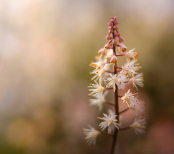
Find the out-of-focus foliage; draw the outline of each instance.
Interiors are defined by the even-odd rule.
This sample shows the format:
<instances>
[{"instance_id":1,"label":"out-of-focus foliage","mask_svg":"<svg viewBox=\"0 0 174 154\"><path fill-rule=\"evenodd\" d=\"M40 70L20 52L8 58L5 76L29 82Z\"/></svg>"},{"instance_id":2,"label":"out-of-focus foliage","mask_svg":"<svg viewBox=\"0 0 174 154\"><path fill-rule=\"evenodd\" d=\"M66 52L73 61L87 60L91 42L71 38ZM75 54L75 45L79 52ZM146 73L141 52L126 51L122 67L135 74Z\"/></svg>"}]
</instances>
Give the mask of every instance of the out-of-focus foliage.
<instances>
[{"instance_id":1,"label":"out-of-focus foliage","mask_svg":"<svg viewBox=\"0 0 174 154\"><path fill-rule=\"evenodd\" d=\"M107 23L111 17L117 16L120 22L119 27L120 32L125 39L125 45L130 49L135 48L135 51L139 52L139 61L143 67L145 82L145 88L140 90L144 93L141 97L147 102L147 117L148 127L146 135L140 138L137 137L132 129L119 134L118 146L117 150L123 154L133 154L174 153L173 145L174 143L174 106L173 101L174 73L173 68L174 62L173 58L174 52L174 21L173 16L174 4L172 0L150 0L142 1L138 0L126 1L99 0L93 1L69 0L54 0L50 1L46 0L0 0L0 110L0 153L3 154L68 154L92 154L97 153L104 154L108 153L110 146L110 139L103 136L97 137L97 145L89 147L84 139L82 128L87 126L88 122L97 128L95 116L101 116L97 108L89 108L88 93L86 86L90 84L90 77L89 73L91 70L89 64L100 48L104 46L106 42L105 37L107 33ZM129 116L124 116L125 121L129 121Z\"/></svg>"}]
</instances>

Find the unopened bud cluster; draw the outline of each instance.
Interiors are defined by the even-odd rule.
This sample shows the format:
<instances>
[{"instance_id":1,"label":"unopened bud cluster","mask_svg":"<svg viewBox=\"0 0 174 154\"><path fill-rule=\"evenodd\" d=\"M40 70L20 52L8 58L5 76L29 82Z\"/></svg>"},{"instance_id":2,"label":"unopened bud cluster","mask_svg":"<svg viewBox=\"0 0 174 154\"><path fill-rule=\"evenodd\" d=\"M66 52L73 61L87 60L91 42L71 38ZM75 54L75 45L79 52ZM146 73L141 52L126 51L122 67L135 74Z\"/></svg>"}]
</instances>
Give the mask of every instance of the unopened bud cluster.
<instances>
[{"instance_id":1,"label":"unopened bud cluster","mask_svg":"<svg viewBox=\"0 0 174 154\"><path fill-rule=\"evenodd\" d=\"M90 104L93 105L98 106L100 111L101 111L103 104L105 103L114 107L116 104L106 100L106 96L110 90L115 93L126 88L126 85L130 84L138 90L138 86L143 87L143 73L137 73L141 67L137 62L136 58L138 55L138 53L134 52L134 49L127 51L127 47L123 43L124 39L121 35L118 30L119 29L118 24L117 17L113 17L108 24L108 34L106 38L109 42L97 53L101 54L95 57L96 61L91 63L90 66L94 67L94 70L90 73L94 75L91 80L95 82L89 85L90 90L89 96L94 97L90 99ZM119 111L116 115L116 111L109 109L108 114L103 113L104 117L99 117L97 118L103 121L99 125L102 131L98 131L91 126L89 129L83 129L86 136L87 141L91 144L96 142L96 137L100 134L106 134L113 136L115 129L122 130L119 119L117 119L121 113L125 112L130 109L134 111L136 117L134 121L131 125L127 126L127 128L134 128L137 134L141 134L145 132L145 118L141 115L144 111L144 102L138 99L138 93L132 93L130 89L127 89L125 94L122 96L117 96L121 98L122 104L127 105L127 109L123 111ZM127 62L122 66L117 67L117 62L120 56L126 56ZM106 132L102 132L107 128L109 130Z\"/></svg>"}]
</instances>

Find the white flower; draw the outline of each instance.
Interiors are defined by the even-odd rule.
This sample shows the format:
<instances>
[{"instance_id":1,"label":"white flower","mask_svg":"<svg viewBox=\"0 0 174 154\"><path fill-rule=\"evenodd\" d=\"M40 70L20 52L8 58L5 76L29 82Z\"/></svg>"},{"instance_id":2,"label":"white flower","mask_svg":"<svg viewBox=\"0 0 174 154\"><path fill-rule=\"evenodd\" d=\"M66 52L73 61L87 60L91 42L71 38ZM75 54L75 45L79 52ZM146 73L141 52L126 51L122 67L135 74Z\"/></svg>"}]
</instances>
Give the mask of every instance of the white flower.
<instances>
[{"instance_id":1,"label":"white flower","mask_svg":"<svg viewBox=\"0 0 174 154\"><path fill-rule=\"evenodd\" d=\"M119 121L116 119L115 119L117 115L115 115L113 111L110 110L108 111L109 115L107 115L103 113L104 117L103 118L97 117L102 120L105 120L98 125L100 126L103 131L104 129L105 131L106 127L108 127L108 131L109 135L114 128L115 126L118 130L119 128L119 124L115 122Z\"/></svg>"},{"instance_id":2,"label":"white flower","mask_svg":"<svg viewBox=\"0 0 174 154\"><path fill-rule=\"evenodd\" d=\"M94 67L98 70L104 67L106 62L106 60L103 61L101 57L99 56L95 57L95 58L97 62L93 62L89 65Z\"/></svg>"},{"instance_id":3,"label":"white flower","mask_svg":"<svg viewBox=\"0 0 174 154\"><path fill-rule=\"evenodd\" d=\"M132 124L129 126L134 128L137 135L142 134L146 133L145 132L146 125L145 127L146 123L145 118L144 119L141 115L140 117L136 118Z\"/></svg>"},{"instance_id":4,"label":"white flower","mask_svg":"<svg viewBox=\"0 0 174 154\"><path fill-rule=\"evenodd\" d=\"M120 73L124 73L125 75L129 75L130 76L134 74L137 74L137 71L140 70L138 69L142 67L137 65L139 65L139 63L135 63L137 64L134 63L138 61L136 60L134 60L130 61L130 60L121 67L122 69Z\"/></svg>"},{"instance_id":5,"label":"white flower","mask_svg":"<svg viewBox=\"0 0 174 154\"><path fill-rule=\"evenodd\" d=\"M116 84L120 90L123 89L124 89L126 83L125 83L127 80L126 76L123 74L110 74L111 77L107 78L106 82L107 80L108 82L107 87L111 87L112 85L114 92L116 89Z\"/></svg>"},{"instance_id":6,"label":"white flower","mask_svg":"<svg viewBox=\"0 0 174 154\"><path fill-rule=\"evenodd\" d=\"M107 58L111 59L113 55L113 49L107 49L107 52L105 57L107 60Z\"/></svg>"},{"instance_id":7,"label":"white flower","mask_svg":"<svg viewBox=\"0 0 174 154\"><path fill-rule=\"evenodd\" d=\"M93 70L90 74L96 74L90 79L93 80L97 81L99 78L99 82L101 85L102 80L104 80L108 74L109 73L104 72L107 71L109 71L110 67L110 64L108 64L103 67L97 70L98 69Z\"/></svg>"},{"instance_id":8,"label":"white flower","mask_svg":"<svg viewBox=\"0 0 174 154\"><path fill-rule=\"evenodd\" d=\"M100 55L105 55L106 53L106 48L101 48L103 49L100 49L98 53L102 54Z\"/></svg>"},{"instance_id":9,"label":"white flower","mask_svg":"<svg viewBox=\"0 0 174 154\"><path fill-rule=\"evenodd\" d=\"M131 50L124 54L127 58L132 59L136 58L138 55L138 53L134 52L133 53L134 49Z\"/></svg>"},{"instance_id":10,"label":"white flower","mask_svg":"<svg viewBox=\"0 0 174 154\"><path fill-rule=\"evenodd\" d=\"M130 104L133 103L134 104L138 102L138 99L133 96L138 94L137 93L133 94L132 93L131 91L130 93L130 89L126 92L128 93L124 93L126 94L122 97L121 96L121 100L123 100L123 104L127 103L125 104L129 105L127 106L130 107Z\"/></svg>"},{"instance_id":11,"label":"white flower","mask_svg":"<svg viewBox=\"0 0 174 154\"><path fill-rule=\"evenodd\" d=\"M139 112L140 113L143 113L145 110L144 101L140 100L137 101L139 102L137 102L133 104L134 103L130 104L130 108L134 111L137 116Z\"/></svg>"},{"instance_id":12,"label":"white flower","mask_svg":"<svg viewBox=\"0 0 174 154\"><path fill-rule=\"evenodd\" d=\"M141 73L137 75L132 77L130 80L132 82L133 86L135 86L138 91L138 89L136 85L138 85L142 87L145 85L141 82L143 82L143 73Z\"/></svg>"},{"instance_id":13,"label":"white flower","mask_svg":"<svg viewBox=\"0 0 174 154\"><path fill-rule=\"evenodd\" d=\"M90 104L93 105L94 105L98 106L100 111L101 111L103 103L105 102L105 97L108 92L109 91L105 91L104 94L100 93L97 95L96 95L94 99L90 99Z\"/></svg>"},{"instance_id":14,"label":"white flower","mask_svg":"<svg viewBox=\"0 0 174 154\"><path fill-rule=\"evenodd\" d=\"M95 83L96 84L91 84L91 85L87 87L91 88L95 88L94 89L90 89L88 90L92 92L88 95L93 96L95 96L99 94L99 93L103 93L104 87L101 86L103 85L96 83L98 82L94 81Z\"/></svg>"},{"instance_id":15,"label":"white flower","mask_svg":"<svg viewBox=\"0 0 174 154\"><path fill-rule=\"evenodd\" d=\"M89 124L90 129L83 129L84 132L86 136L85 138L89 144L93 144L91 143L95 144L97 135L100 133L100 132L96 130L91 126Z\"/></svg>"}]
</instances>

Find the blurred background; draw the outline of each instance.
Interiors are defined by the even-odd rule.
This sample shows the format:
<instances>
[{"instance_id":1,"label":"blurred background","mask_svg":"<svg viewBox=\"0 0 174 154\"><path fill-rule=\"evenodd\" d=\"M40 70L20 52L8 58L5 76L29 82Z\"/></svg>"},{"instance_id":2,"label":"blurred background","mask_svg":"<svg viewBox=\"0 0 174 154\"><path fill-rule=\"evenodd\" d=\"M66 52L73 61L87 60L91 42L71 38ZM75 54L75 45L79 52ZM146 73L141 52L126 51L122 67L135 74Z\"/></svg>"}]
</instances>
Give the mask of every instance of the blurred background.
<instances>
[{"instance_id":1,"label":"blurred background","mask_svg":"<svg viewBox=\"0 0 174 154\"><path fill-rule=\"evenodd\" d=\"M106 43L105 37L108 31L108 23L111 17L117 16L119 23L119 31L125 39L124 44L130 49L135 48L135 51L139 53L138 59L143 68L141 70L144 74L145 85L143 89L140 88L140 98L145 101L146 105L147 128L146 134L140 137L136 135L134 130L128 130L119 133L117 148L117 152L121 154L174 154L174 103L173 98L174 72L173 68L174 64L174 0L132 0L128 1L118 0L32 0L0 0L0 154L106 154L110 152L111 139L106 136L98 136L96 146L90 146L86 143L82 129L86 127L90 124L97 129L100 121L95 117L102 116L102 113L107 111L108 106L106 104L100 113L97 107L90 107L87 86L91 83L90 78L92 77L89 73L92 69L89 64L94 58L98 52ZM122 119L131 123L134 119L127 116L123 114Z\"/></svg>"}]
</instances>

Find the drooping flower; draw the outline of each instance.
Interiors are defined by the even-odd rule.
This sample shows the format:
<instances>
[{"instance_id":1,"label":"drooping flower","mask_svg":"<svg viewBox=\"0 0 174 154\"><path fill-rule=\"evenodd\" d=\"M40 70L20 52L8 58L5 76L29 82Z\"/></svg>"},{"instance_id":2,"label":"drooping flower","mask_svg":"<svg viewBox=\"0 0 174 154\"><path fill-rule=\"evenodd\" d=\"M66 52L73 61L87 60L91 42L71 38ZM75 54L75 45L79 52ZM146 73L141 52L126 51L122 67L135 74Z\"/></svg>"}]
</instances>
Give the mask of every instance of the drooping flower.
<instances>
[{"instance_id":1,"label":"drooping flower","mask_svg":"<svg viewBox=\"0 0 174 154\"><path fill-rule=\"evenodd\" d=\"M137 117L139 113L143 113L145 110L144 101L140 100L138 100L138 102L130 104L130 109L132 109L135 113Z\"/></svg>"},{"instance_id":2,"label":"drooping flower","mask_svg":"<svg viewBox=\"0 0 174 154\"><path fill-rule=\"evenodd\" d=\"M137 135L142 134L146 133L145 132L146 125L145 127L146 123L145 118L142 117L144 116L139 116L141 117L136 118L132 124L129 126L134 128Z\"/></svg>"},{"instance_id":3,"label":"drooping flower","mask_svg":"<svg viewBox=\"0 0 174 154\"><path fill-rule=\"evenodd\" d=\"M128 105L129 108L131 103L134 104L138 102L138 99L134 96L138 94L139 93L132 94L132 92L130 92L130 88L127 92L128 93L124 93L126 94L122 97L121 96L121 100L123 100L123 104L127 103L126 104Z\"/></svg>"},{"instance_id":4,"label":"drooping flower","mask_svg":"<svg viewBox=\"0 0 174 154\"><path fill-rule=\"evenodd\" d=\"M140 64L135 62L137 62L137 60L134 60L130 61L130 60L121 67L122 69L120 73L122 73L126 75L133 76L131 75L137 74L137 71L142 67L138 65Z\"/></svg>"},{"instance_id":5,"label":"drooping flower","mask_svg":"<svg viewBox=\"0 0 174 154\"><path fill-rule=\"evenodd\" d=\"M132 59L136 58L138 55L138 53L136 52L132 52L135 50L133 49L131 50L130 50L126 53L124 54L127 58Z\"/></svg>"},{"instance_id":6,"label":"drooping flower","mask_svg":"<svg viewBox=\"0 0 174 154\"><path fill-rule=\"evenodd\" d=\"M95 58L97 62L93 62L89 65L95 67L95 69L99 70L100 69L104 67L106 62L102 60L102 58L98 56L96 57Z\"/></svg>"},{"instance_id":7,"label":"drooping flower","mask_svg":"<svg viewBox=\"0 0 174 154\"><path fill-rule=\"evenodd\" d=\"M88 95L93 96L95 96L101 93L103 93L104 87L100 84L99 84L95 81L94 80L95 84L89 84L91 85L87 87L92 88L94 89L90 89L88 90L92 92Z\"/></svg>"},{"instance_id":8,"label":"drooping flower","mask_svg":"<svg viewBox=\"0 0 174 154\"><path fill-rule=\"evenodd\" d=\"M108 81L107 87L113 87L114 92L116 89L116 84L120 90L124 89L126 83L125 83L127 80L126 76L123 74L110 74L110 75L109 79L108 77L106 81Z\"/></svg>"},{"instance_id":9,"label":"drooping flower","mask_svg":"<svg viewBox=\"0 0 174 154\"><path fill-rule=\"evenodd\" d=\"M97 95L96 95L94 99L90 99L90 104L93 105L94 105L98 106L100 111L101 111L103 103L105 102L105 97L108 92L109 91L105 91L104 94L100 93Z\"/></svg>"},{"instance_id":10,"label":"drooping flower","mask_svg":"<svg viewBox=\"0 0 174 154\"><path fill-rule=\"evenodd\" d=\"M105 72L105 71L109 71L110 67L110 64L106 64L106 65L98 70L97 69L93 70L90 74L95 74L91 79L91 80L95 80L95 81L99 80L100 85L103 79L104 81L105 79L106 78L108 74L106 73Z\"/></svg>"},{"instance_id":11,"label":"drooping flower","mask_svg":"<svg viewBox=\"0 0 174 154\"><path fill-rule=\"evenodd\" d=\"M98 125L100 126L102 130L105 130L107 126L108 128L108 132L110 135L115 126L118 130L119 128L119 124L117 122L118 120L116 118L117 114L116 116L113 111L110 110L108 111L109 115L107 115L103 113L104 117L100 118L99 116L98 118L102 120L105 120Z\"/></svg>"},{"instance_id":12,"label":"drooping flower","mask_svg":"<svg viewBox=\"0 0 174 154\"><path fill-rule=\"evenodd\" d=\"M118 48L120 52L126 52L127 51L127 47L125 45L121 44L120 44Z\"/></svg>"},{"instance_id":13,"label":"drooping flower","mask_svg":"<svg viewBox=\"0 0 174 154\"><path fill-rule=\"evenodd\" d=\"M116 55L113 55L110 61L112 63L116 63L117 62L117 58Z\"/></svg>"},{"instance_id":14,"label":"drooping flower","mask_svg":"<svg viewBox=\"0 0 174 154\"><path fill-rule=\"evenodd\" d=\"M117 37L119 38L119 43L122 43L124 40L125 39L121 36Z\"/></svg>"},{"instance_id":15,"label":"drooping flower","mask_svg":"<svg viewBox=\"0 0 174 154\"><path fill-rule=\"evenodd\" d=\"M143 73L141 73L137 75L132 77L130 80L132 83L135 88L136 86L137 91L138 89L136 85L143 87L144 86L143 81Z\"/></svg>"},{"instance_id":16,"label":"drooping flower","mask_svg":"<svg viewBox=\"0 0 174 154\"><path fill-rule=\"evenodd\" d=\"M118 74L117 83L117 85L120 90L124 89L125 86L127 81L128 81L127 77L123 74Z\"/></svg>"},{"instance_id":17,"label":"drooping flower","mask_svg":"<svg viewBox=\"0 0 174 154\"><path fill-rule=\"evenodd\" d=\"M106 52L107 50L105 57L106 60L108 58L111 59L113 55L113 49L107 49Z\"/></svg>"},{"instance_id":18,"label":"drooping flower","mask_svg":"<svg viewBox=\"0 0 174 154\"><path fill-rule=\"evenodd\" d=\"M99 50L98 53L102 54L100 55L105 55L106 53L106 48L103 48Z\"/></svg>"},{"instance_id":19,"label":"drooping flower","mask_svg":"<svg viewBox=\"0 0 174 154\"><path fill-rule=\"evenodd\" d=\"M113 44L112 45L112 41L109 41L109 42L105 44L104 48L109 49L111 49Z\"/></svg>"},{"instance_id":20,"label":"drooping flower","mask_svg":"<svg viewBox=\"0 0 174 154\"><path fill-rule=\"evenodd\" d=\"M95 144L96 140L96 138L100 132L96 130L91 126L89 124L90 129L88 129L84 128L83 130L86 136L85 138L89 144Z\"/></svg>"}]
</instances>

